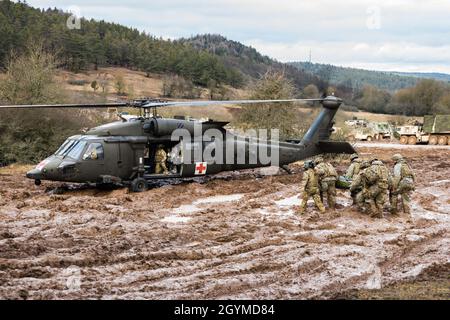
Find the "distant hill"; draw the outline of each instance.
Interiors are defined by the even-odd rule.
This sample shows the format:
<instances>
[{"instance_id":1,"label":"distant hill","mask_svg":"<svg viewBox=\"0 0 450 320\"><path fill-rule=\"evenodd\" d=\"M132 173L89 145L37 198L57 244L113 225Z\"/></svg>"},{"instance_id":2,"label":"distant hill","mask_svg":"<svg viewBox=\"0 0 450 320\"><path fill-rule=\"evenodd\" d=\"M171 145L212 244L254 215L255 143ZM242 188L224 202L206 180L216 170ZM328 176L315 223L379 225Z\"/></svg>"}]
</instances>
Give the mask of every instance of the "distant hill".
<instances>
[{"instance_id":1,"label":"distant hill","mask_svg":"<svg viewBox=\"0 0 450 320\"><path fill-rule=\"evenodd\" d=\"M190 38L183 38L176 41L177 43L188 44L199 50L204 50L219 57L223 62L227 66L238 70L249 78L258 78L270 69L284 72L286 76L292 80L297 88L301 89L310 84L315 84L321 90L327 87L327 82L316 75L298 69L293 66L279 62L267 56L262 55L255 49L236 41L230 40L220 35L212 34L196 35Z\"/></svg>"},{"instance_id":2,"label":"distant hill","mask_svg":"<svg viewBox=\"0 0 450 320\"><path fill-rule=\"evenodd\" d=\"M384 90L393 91L404 88L414 86L419 81L417 77L411 75L398 73L366 70L353 68L334 66L335 65L304 62L291 62L290 65L295 67L304 72L307 72L331 83L335 85L343 85L357 90L362 88L366 84L374 86Z\"/></svg>"},{"instance_id":3,"label":"distant hill","mask_svg":"<svg viewBox=\"0 0 450 320\"><path fill-rule=\"evenodd\" d=\"M440 73L424 73L406 72L391 72L391 74L395 74L403 76L414 77L420 78L431 79L447 82L450 82L450 74Z\"/></svg>"}]
</instances>

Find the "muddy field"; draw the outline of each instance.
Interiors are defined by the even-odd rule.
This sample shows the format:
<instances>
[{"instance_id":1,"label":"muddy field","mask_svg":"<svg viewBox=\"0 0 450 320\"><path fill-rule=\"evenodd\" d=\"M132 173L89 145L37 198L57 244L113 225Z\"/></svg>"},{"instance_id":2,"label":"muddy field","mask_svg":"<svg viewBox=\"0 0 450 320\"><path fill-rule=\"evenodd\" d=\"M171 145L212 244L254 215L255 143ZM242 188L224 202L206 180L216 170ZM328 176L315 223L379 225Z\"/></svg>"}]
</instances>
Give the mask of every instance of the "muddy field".
<instances>
[{"instance_id":1,"label":"muddy field","mask_svg":"<svg viewBox=\"0 0 450 320\"><path fill-rule=\"evenodd\" d=\"M411 219L405 216L393 218L387 213L385 219L372 219L352 209L349 195L339 191L338 209L319 216L315 214L310 202L306 216L296 216L299 194L298 185L302 173L271 175L266 171L223 174L212 180L168 185L139 194L133 194L124 189L106 191L74 186L63 194L48 192L60 184L44 182L39 188L23 177L24 167L0 169L0 298L16 299L254 299L401 298L450 298L450 148L401 148L364 144L358 148L364 157L375 154L391 167L390 155L400 152L408 158L417 175L417 189L413 197L413 213ZM337 165L342 173L349 161L343 161Z\"/></svg>"}]
</instances>

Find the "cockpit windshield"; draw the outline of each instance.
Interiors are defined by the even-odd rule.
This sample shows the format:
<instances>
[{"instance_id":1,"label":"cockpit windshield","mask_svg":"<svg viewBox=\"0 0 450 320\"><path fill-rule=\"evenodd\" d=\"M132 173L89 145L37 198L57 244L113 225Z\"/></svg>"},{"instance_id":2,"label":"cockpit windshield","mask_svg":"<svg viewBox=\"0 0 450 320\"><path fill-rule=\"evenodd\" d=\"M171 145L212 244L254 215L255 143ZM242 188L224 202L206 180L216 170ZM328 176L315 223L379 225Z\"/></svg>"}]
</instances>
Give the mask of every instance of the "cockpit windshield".
<instances>
[{"instance_id":1,"label":"cockpit windshield","mask_svg":"<svg viewBox=\"0 0 450 320\"><path fill-rule=\"evenodd\" d=\"M62 156L66 154L68 150L72 147L77 140L75 140L67 139L60 147L55 153L55 155Z\"/></svg>"},{"instance_id":2,"label":"cockpit windshield","mask_svg":"<svg viewBox=\"0 0 450 320\"><path fill-rule=\"evenodd\" d=\"M55 155L60 156L66 157L66 156L70 157L74 159L79 159L86 145L86 141L74 139L67 139L55 153Z\"/></svg>"},{"instance_id":3,"label":"cockpit windshield","mask_svg":"<svg viewBox=\"0 0 450 320\"><path fill-rule=\"evenodd\" d=\"M76 141L76 142L67 154L67 156L73 159L79 159L86 145L86 141Z\"/></svg>"}]
</instances>

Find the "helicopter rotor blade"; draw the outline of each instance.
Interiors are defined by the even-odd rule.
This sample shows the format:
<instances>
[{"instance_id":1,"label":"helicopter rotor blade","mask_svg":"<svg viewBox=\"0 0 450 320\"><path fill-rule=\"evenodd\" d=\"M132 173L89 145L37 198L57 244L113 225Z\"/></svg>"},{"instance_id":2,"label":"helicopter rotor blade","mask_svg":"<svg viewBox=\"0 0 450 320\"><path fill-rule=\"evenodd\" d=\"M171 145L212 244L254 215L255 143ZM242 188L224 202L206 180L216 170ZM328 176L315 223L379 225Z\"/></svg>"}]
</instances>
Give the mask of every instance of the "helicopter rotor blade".
<instances>
[{"instance_id":1,"label":"helicopter rotor blade","mask_svg":"<svg viewBox=\"0 0 450 320\"><path fill-rule=\"evenodd\" d=\"M219 100L197 101L185 101L181 102L177 101L172 102L168 101L169 102L152 102L141 105L145 108L160 107L166 107L189 106L197 106L220 105L243 104L250 104L271 103L275 103L298 102L320 102L324 99L279 99L277 100Z\"/></svg>"},{"instance_id":2,"label":"helicopter rotor blade","mask_svg":"<svg viewBox=\"0 0 450 320\"><path fill-rule=\"evenodd\" d=\"M219 105L254 104L268 103L307 102L320 102L324 107L333 108L339 107L343 102L341 99L334 96L328 96L324 98L302 99L286 99L264 100L222 100L192 101L164 101L152 99L146 99L136 100L129 102L108 103L96 104L55 104L51 105L49 104L43 105L0 105L0 109L29 109L52 108L98 108L121 107L134 107L146 109L152 108L185 106L192 107L200 106Z\"/></svg>"},{"instance_id":3,"label":"helicopter rotor blade","mask_svg":"<svg viewBox=\"0 0 450 320\"><path fill-rule=\"evenodd\" d=\"M50 104L44 105L46 104L36 105L0 105L0 109L32 109L55 108L100 108L121 107L125 107L129 105L128 103L104 103L100 104Z\"/></svg>"}]
</instances>

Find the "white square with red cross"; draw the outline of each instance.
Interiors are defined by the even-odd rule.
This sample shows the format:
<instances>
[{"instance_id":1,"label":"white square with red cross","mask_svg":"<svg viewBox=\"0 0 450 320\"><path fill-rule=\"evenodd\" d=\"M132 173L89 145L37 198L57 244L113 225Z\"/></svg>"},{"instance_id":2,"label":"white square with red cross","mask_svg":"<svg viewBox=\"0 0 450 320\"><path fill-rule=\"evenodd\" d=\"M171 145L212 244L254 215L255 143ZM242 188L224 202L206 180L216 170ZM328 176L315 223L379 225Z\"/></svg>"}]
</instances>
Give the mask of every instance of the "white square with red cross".
<instances>
[{"instance_id":1,"label":"white square with red cross","mask_svg":"<svg viewBox=\"0 0 450 320\"><path fill-rule=\"evenodd\" d=\"M207 168L207 162L196 162L195 167L195 175L202 175L206 174Z\"/></svg>"}]
</instances>

